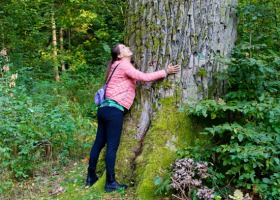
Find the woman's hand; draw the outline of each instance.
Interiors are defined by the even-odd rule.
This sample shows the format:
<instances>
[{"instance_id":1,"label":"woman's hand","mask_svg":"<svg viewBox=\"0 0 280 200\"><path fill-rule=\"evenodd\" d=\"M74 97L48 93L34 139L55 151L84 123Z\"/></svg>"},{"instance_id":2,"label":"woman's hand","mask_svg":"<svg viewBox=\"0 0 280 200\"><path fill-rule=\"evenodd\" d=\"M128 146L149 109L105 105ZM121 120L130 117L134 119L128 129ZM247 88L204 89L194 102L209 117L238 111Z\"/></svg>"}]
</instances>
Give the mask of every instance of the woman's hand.
<instances>
[{"instance_id":1,"label":"woman's hand","mask_svg":"<svg viewBox=\"0 0 280 200\"><path fill-rule=\"evenodd\" d=\"M167 73L170 74L175 74L179 72L180 70L180 66L178 65L174 65L174 66L171 64L169 64L167 68Z\"/></svg>"}]
</instances>

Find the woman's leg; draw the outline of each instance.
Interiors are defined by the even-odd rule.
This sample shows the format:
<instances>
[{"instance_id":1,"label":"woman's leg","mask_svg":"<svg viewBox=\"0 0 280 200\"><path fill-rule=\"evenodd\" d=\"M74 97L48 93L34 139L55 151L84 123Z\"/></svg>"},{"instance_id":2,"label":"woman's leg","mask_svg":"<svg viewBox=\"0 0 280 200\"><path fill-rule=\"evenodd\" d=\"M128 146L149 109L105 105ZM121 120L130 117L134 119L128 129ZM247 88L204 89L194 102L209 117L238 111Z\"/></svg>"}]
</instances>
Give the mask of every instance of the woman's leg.
<instances>
[{"instance_id":1,"label":"woman's leg","mask_svg":"<svg viewBox=\"0 0 280 200\"><path fill-rule=\"evenodd\" d=\"M108 111L108 116L106 125L106 139L107 143L106 158L106 167L107 171L106 174L106 178L105 191L107 192L111 192L116 190L120 188L127 188L127 186L123 184L119 184L115 179L115 172L114 168L115 168L116 155L120 142L123 124L123 112L116 108L111 108L109 113Z\"/></svg>"},{"instance_id":2,"label":"woman's leg","mask_svg":"<svg viewBox=\"0 0 280 200\"><path fill-rule=\"evenodd\" d=\"M106 142L106 125L102 116L104 108L99 108L98 111L97 115L98 121L98 126L96 138L93 145L90 153L89 168L95 170L98 161L99 155L103 147L105 146Z\"/></svg>"},{"instance_id":3,"label":"woman's leg","mask_svg":"<svg viewBox=\"0 0 280 200\"><path fill-rule=\"evenodd\" d=\"M96 138L91 150L90 154L90 158L88 168L88 173L86 181L86 185L88 186L92 186L98 179L97 175L96 174L96 168L100 152L105 145L106 143L106 125L102 117L102 108L101 108L99 109L98 110L97 116L98 120L98 126Z\"/></svg>"},{"instance_id":4,"label":"woman's leg","mask_svg":"<svg viewBox=\"0 0 280 200\"><path fill-rule=\"evenodd\" d=\"M115 173L114 169L115 167L116 155L120 142L123 124L123 112L117 108L111 107L110 115L109 115L107 119L106 134L107 149L106 152L106 162L107 174L113 174Z\"/></svg>"}]
</instances>

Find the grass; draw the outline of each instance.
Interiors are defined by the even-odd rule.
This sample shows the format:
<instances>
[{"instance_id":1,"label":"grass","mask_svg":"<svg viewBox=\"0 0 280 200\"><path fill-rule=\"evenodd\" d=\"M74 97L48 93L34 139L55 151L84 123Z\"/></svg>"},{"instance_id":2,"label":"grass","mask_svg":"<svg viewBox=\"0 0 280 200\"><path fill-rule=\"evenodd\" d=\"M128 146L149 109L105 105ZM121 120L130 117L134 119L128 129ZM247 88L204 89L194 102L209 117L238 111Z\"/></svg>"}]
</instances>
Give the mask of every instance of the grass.
<instances>
[{"instance_id":1,"label":"grass","mask_svg":"<svg viewBox=\"0 0 280 200\"><path fill-rule=\"evenodd\" d=\"M66 166L59 168L61 169L55 168L56 164L51 162L47 162L36 172L34 177L24 181L20 182L13 180L5 181L6 185L1 194L0 190L0 200L25 200L34 199L38 200L53 199L58 200L62 199L73 200L91 200L89 199L96 200L134 200L133 187L123 191L122 190L109 193L105 193L104 186L102 189L93 187L89 188L85 188L85 183L87 164L86 160L81 161L73 162L69 162Z\"/></svg>"}]
</instances>

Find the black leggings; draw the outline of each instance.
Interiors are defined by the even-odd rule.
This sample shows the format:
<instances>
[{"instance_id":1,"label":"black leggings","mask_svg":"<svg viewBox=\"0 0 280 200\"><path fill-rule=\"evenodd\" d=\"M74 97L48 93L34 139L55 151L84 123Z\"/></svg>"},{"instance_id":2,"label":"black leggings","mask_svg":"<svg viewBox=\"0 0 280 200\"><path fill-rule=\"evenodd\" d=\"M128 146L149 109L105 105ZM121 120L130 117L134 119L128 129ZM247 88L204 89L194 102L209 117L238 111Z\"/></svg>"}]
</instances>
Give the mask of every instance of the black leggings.
<instances>
[{"instance_id":1,"label":"black leggings","mask_svg":"<svg viewBox=\"0 0 280 200\"><path fill-rule=\"evenodd\" d=\"M103 147L107 144L106 155L106 162L107 174L114 174L114 170L116 158L116 154L119 146L123 123L123 112L117 108L113 107L102 107L97 110L98 126L97 133L95 141L90 153L89 170L95 171L98 160L99 154Z\"/></svg>"}]
</instances>

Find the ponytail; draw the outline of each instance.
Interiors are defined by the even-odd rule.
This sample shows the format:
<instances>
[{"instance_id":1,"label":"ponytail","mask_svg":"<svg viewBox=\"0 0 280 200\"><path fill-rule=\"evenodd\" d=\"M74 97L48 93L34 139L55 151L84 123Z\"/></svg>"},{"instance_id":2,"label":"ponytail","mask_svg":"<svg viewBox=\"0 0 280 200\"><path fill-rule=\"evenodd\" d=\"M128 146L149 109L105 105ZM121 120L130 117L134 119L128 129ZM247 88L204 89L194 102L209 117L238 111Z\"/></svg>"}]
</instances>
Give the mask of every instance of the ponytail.
<instances>
[{"instance_id":1,"label":"ponytail","mask_svg":"<svg viewBox=\"0 0 280 200\"><path fill-rule=\"evenodd\" d=\"M105 85L108 78L111 67L113 63L113 62L111 59L108 63L106 71L106 76L104 82Z\"/></svg>"},{"instance_id":2,"label":"ponytail","mask_svg":"<svg viewBox=\"0 0 280 200\"><path fill-rule=\"evenodd\" d=\"M106 75L104 83L105 84L108 78L110 71L111 67L115 61L119 60L118 56L120 53L119 44L116 44L111 50L111 55L112 59L108 62L106 73Z\"/></svg>"}]
</instances>

